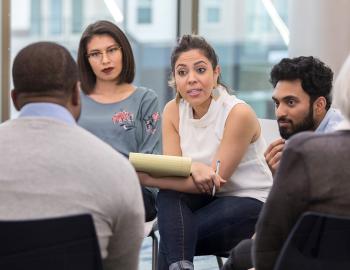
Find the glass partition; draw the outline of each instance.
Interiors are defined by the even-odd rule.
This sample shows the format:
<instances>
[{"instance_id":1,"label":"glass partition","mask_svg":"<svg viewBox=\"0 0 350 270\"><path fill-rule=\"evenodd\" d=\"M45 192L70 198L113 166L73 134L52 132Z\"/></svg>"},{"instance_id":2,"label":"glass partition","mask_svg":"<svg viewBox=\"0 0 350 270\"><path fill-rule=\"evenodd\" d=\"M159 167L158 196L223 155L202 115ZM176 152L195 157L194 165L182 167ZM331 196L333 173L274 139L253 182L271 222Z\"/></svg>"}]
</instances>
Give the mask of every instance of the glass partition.
<instances>
[{"instance_id":1,"label":"glass partition","mask_svg":"<svg viewBox=\"0 0 350 270\"><path fill-rule=\"evenodd\" d=\"M274 110L271 99L272 87L269 82L269 73L272 66L282 58L288 56L288 30L286 26L288 15L287 0L199 0L199 34L204 36L214 46L219 57L219 62L222 69L222 78L225 83L234 89L235 94L250 104L254 109L259 117L264 118L274 118Z\"/></svg>"},{"instance_id":2,"label":"glass partition","mask_svg":"<svg viewBox=\"0 0 350 270\"><path fill-rule=\"evenodd\" d=\"M136 62L136 70L135 85L148 87L156 91L159 97L162 106L173 97L173 90L168 87L167 83L170 72L170 53L176 39L177 27L177 1L148 0L43 0L11 0L11 62L19 50L28 44L36 41L47 40L57 42L68 48L74 57L76 57L79 40L83 29L92 22L103 19L112 21L122 28L128 36L133 48ZM11 118L15 117L17 113L12 106L11 111Z\"/></svg>"}]
</instances>

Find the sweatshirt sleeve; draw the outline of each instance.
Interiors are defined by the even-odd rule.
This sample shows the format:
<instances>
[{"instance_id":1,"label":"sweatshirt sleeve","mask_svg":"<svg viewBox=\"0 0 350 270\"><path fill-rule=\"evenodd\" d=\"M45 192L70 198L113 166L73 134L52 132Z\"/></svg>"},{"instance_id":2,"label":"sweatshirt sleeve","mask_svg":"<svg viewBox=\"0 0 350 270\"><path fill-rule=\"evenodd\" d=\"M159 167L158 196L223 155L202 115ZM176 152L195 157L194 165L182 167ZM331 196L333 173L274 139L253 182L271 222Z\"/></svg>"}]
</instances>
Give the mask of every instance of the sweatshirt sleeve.
<instances>
[{"instance_id":1,"label":"sweatshirt sleeve","mask_svg":"<svg viewBox=\"0 0 350 270\"><path fill-rule=\"evenodd\" d=\"M305 165L304 156L296 144L290 143L283 153L279 168L276 174L272 188L267 200L263 208L256 226L256 238L254 242L254 265L257 270L265 270L273 268L284 243L297 220L306 208L308 204L309 184L308 173Z\"/></svg>"},{"instance_id":2,"label":"sweatshirt sleeve","mask_svg":"<svg viewBox=\"0 0 350 270\"><path fill-rule=\"evenodd\" d=\"M139 258L141 245L144 238L144 221L145 215L141 191L138 178L135 172L129 163L126 160L119 170L118 177L124 179L124 182L128 185L119 186L118 188L122 194L115 193L115 197L113 221L111 225L112 233L110 236L108 248L108 253L107 257L104 261L104 270L117 270L121 269L130 270L138 270ZM111 207L109 208L113 211Z\"/></svg>"}]
</instances>

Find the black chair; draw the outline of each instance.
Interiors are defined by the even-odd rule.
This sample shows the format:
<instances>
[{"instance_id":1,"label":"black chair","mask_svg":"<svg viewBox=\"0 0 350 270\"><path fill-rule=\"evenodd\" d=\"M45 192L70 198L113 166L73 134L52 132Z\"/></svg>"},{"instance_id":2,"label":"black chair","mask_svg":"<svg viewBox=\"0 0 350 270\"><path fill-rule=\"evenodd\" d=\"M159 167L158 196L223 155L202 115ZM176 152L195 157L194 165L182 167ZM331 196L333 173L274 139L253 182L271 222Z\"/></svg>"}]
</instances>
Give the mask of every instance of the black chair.
<instances>
[{"instance_id":1,"label":"black chair","mask_svg":"<svg viewBox=\"0 0 350 270\"><path fill-rule=\"evenodd\" d=\"M80 215L36 220L0 221L0 269L9 270L103 270L102 262L94 225L91 215L87 214Z\"/></svg>"},{"instance_id":2,"label":"black chair","mask_svg":"<svg viewBox=\"0 0 350 270\"><path fill-rule=\"evenodd\" d=\"M274 270L330 270L338 270L350 269L350 217L344 217L310 212L306 212L297 222L285 243L275 264Z\"/></svg>"}]
</instances>

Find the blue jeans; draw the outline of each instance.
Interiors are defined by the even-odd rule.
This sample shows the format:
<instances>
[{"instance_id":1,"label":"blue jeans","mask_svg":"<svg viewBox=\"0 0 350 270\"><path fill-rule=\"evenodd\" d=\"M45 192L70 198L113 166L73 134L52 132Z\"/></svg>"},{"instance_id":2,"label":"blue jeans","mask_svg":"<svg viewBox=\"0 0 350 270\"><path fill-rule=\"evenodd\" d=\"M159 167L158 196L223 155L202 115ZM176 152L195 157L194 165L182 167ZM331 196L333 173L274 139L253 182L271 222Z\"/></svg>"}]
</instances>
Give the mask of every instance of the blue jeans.
<instances>
[{"instance_id":1,"label":"blue jeans","mask_svg":"<svg viewBox=\"0 0 350 270\"><path fill-rule=\"evenodd\" d=\"M253 198L228 196L222 197L213 197L206 195L200 195L184 193L168 190L160 190L157 197L158 219L160 238L160 246L158 264L158 270L168 270L170 264L181 261L193 262L194 255L203 255L218 254L228 252L238 243L244 239L249 238L253 235L256 222L263 203Z\"/></svg>"}]
</instances>

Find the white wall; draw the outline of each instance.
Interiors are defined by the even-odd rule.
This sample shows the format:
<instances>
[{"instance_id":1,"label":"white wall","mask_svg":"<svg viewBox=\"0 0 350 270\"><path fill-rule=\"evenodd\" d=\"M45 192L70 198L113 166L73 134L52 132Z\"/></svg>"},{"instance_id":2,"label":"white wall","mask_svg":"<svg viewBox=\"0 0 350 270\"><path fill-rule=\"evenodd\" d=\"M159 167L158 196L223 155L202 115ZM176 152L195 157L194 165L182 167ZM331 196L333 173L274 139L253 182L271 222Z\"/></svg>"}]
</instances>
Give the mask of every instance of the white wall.
<instances>
[{"instance_id":1,"label":"white wall","mask_svg":"<svg viewBox=\"0 0 350 270\"><path fill-rule=\"evenodd\" d=\"M289 0L290 10L289 22L290 36L289 55L292 57L303 55L307 56L310 55L317 57L328 65L337 73L340 67L350 50L350 0Z\"/></svg>"}]
</instances>

